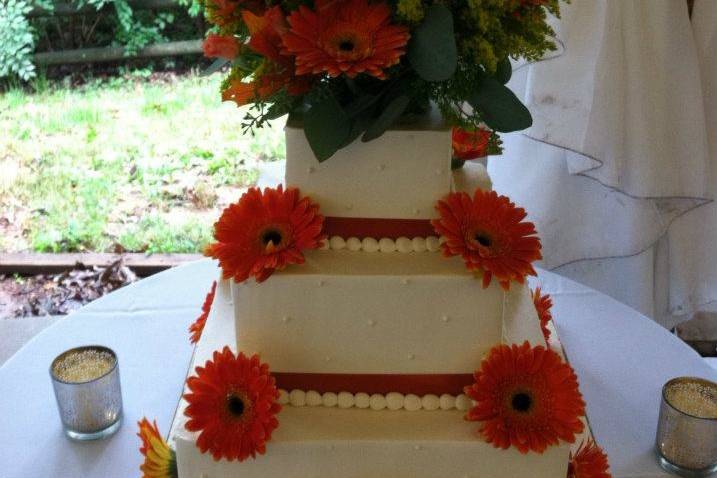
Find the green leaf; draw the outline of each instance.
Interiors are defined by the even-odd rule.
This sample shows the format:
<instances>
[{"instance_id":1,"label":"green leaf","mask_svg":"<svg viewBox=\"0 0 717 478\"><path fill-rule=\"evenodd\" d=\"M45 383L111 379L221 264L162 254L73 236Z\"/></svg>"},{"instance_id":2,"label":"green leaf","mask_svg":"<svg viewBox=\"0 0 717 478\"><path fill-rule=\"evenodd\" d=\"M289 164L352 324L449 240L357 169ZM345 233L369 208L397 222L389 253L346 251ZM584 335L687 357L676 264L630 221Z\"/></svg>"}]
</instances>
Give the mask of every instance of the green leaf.
<instances>
[{"instance_id":1,"label":"green leaf","mask_svg":"<svg viewBox=\"0 0 717 478\"><path fill-rule=\"evenodd\" d=\"M357 139L358 137L362 135L371 124L373 119L369 114L364 113L357 116L352 122L351 130L349 136L345 142L341 147L342 148L347 146Z\"/></svg>"},{"instance_id":2,"label":"green leaf","mask_svg":"<svg viewBox=\"0 0 717 478\"><path fill-rule=\"evenodd\" d=\"M379 98L379 95L365 94L360 96L347 105L345 109L348 115L353 118L363 114L365 111L373 106Z\"/></svg>"},{"instance_id":3,"label":"green leaf","mask_svg":"<svg viewBox=\"0 0 717 478\"><path fill-rule=\"evenodd\" d=\"M384 134L385 131L392 126L397 119L404 113L410 102L410 97L404 95L400 95L389 102L386 107L378 117L368 128L362 138L362 142L367 142L377 138Z\"/></svg>"},{"instance_id":4,"label":"green leaf","mask_svg":"<svg viewBox=\"0 0 717 478\"><path fill-rule=\"evenodd\" d=\"M212 64L203 71L202 71L200 76L209 76L218 71L225 65L229 63L229 60L222 58L217 58Z\"/></svg>"},{"instance_id":5,"label":"green leaf","mask_svg":"<svg viewBox=\"0 0 717 478\"><path fill-rule=\"evenodd\" d=\"M512 76L512 66L509 57L505 57L498 63L496 71L495 78L499 81L504 85L508 83Z\"/></svg>"},{"instance_id":6,"label":"green leaf","mask_svg":"<svg viewBox=\"0 0 717 478\"><path fill-rule=\"evenodd\" d=\"M453 17L451 11L445 6L441 4L434 4L427 10L423 23L414 30L408 47L408 58L411 64L420 77L428 81L444 81L452 78L457 66L457 50L454 32Z\"/></svg>"},{"instance_id":7,"label":"green leaf","mask_svg":"<svg viewBox=\"0 0 717 478\"><path fill-rule=\"evenodd\" d=\"M471 106L479 112L484 122L492 129L499 132L509 132L522 130L532 126L532 118L530 112L520 101L511 90L494 78L486 77L481 80L473 94L469 96L468 101Z\"/></svg>"},{"instance_id":8,"label":"green leaf","mask_svg":"<svg viewBox=\"0 0 717 478\"><path fill-rule=\"evenodd\" d=\"M268 120L274 120L279 118L289 113L289 108L288 110L287 105L283 104L275 103L270 106L267 110L264 118Z\"/></svg>"},{"instance_id":9,"label":"green leaf","mask_svg":"<svg viewBox=\"0 0 717 478\"><path fill-rule=\"evenodd\" d=\"M332 94L315 102L304 115L304 132L311 148L318 161L322 162L328 159L345 144L351 132L351 120Z\"/></svg>"}]
</instances>

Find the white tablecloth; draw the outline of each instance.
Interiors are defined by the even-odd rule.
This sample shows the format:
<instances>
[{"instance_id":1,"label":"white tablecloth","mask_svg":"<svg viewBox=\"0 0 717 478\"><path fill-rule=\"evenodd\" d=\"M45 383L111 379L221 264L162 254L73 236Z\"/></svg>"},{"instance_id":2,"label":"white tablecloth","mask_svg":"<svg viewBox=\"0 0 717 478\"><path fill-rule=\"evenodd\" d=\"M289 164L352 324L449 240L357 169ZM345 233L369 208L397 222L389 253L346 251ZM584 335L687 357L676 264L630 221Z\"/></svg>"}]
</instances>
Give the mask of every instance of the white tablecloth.
<instances>
[{"instance_id":1,"label":"white tablecloth","mask_svg":"<svg viewBox=\"0 0 717 478\"><path fill-rule=\"evenodd\" d=\"M200 261L162 273L116 292L61 320L37 336L0 368L0 478L71 477L125 478L139 475L140 453L135 423L143 416L155 418L164 434L168 431L192 353L187 332L217 271L210 261ZM670 378L680 375L695 375L717 380L717 373L693 351L648 318L608 297L549 272L540 271L540 283L554 298L556 324L568 357L578 373L588 406L588 416L597 439L609 454L614 478L646 478L668 476L658 468L652 452L661 385ZM125 413L124 424L118 433L108 440L86 443L71 442L63 437L48 373L49 364L57 354L70 347L92 343L102 344L113 348L119 356Z\"/></svg>"}]
</instances>

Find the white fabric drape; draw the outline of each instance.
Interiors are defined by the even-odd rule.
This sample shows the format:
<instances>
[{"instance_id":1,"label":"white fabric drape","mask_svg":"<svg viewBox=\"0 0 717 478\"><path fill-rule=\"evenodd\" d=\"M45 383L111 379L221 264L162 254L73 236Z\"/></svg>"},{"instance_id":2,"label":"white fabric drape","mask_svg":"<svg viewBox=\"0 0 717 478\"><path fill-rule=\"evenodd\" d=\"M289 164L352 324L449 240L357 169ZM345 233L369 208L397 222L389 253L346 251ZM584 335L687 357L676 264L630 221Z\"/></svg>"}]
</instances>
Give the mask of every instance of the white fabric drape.
<instances>
[{"instance_id":1,"label":"white fabric drape","mask_svg":"<svg viewBox=\"0 0 717 478\"><path fill-rule=\"evenodd\" d=\"M710 285L698 271L709 268L692 244L717 242L717 234L712 232L711 239L695 237L703 227L681 226L698 210L709 207L713 186L698 58L699 54L684 0L576 0L562 8L562 18L553 22L562 51L551 59L518 68L510 85L523 98L534 116L534 124L527 132L505 135L505 155L489 160L489 169L496 189L527 209L543 240L544 266L601 290L652 317L670 327L704 306L717 290L717 276ZM709 7L697 6L696 10L713 8L717 3L707 0ZM717 249L709 257L717 260Z\"/></svg>"},{"instance_id":2,"label":"white fabric drape","mask_svg":"<svg viewBox=\"0 0 717 478\"><path fill-rule=\"evenodd\" d=\"M683 310L689 313L702 311L717 312L717 203L713 202L677 219L668 235L671 248L671 266L677 273L672 285L671 298L673 303L681 305ZM713 0L697 0L693 9L692 20L702 86L709 156L710 171L708 187L708 195L713 198L717 198L717 3Z\"/></svg>"}]
</instances>

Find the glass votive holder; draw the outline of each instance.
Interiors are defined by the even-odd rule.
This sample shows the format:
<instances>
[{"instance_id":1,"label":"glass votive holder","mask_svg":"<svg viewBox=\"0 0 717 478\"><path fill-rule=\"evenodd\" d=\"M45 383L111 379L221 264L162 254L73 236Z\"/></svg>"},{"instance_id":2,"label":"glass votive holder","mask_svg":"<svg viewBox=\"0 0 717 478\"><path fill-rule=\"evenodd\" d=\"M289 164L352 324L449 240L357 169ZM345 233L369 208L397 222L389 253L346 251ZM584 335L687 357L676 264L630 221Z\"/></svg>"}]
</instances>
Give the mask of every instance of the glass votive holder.
<instances>
[{"instance_id":1,"label":"glass votive holder","mask_svg":"<svg viewBox=\"0 0 717 478\"><path fill-rule=\"evenodd\" d=\"M66 435L75 440L93 440L107 437L115 433L120 428L122 413L122 402L118 360L114 351L104 346L89 345L75 348L65 351L54 359L50 367L50 372L61 421Z\"/></svg>"},{"instance_id":2,"label":"glass votive holder","mask_svg":"<svg viewBox=\"0 0 717 478\"><path fill-rule=\"evenodd\" d=\"M669 381L663 386L656 440L656 448L660 464L666 471L685 477L706 477L717 471L717 384L704 379L692 377L678 377Z\"/></svg>"}]
</instances>

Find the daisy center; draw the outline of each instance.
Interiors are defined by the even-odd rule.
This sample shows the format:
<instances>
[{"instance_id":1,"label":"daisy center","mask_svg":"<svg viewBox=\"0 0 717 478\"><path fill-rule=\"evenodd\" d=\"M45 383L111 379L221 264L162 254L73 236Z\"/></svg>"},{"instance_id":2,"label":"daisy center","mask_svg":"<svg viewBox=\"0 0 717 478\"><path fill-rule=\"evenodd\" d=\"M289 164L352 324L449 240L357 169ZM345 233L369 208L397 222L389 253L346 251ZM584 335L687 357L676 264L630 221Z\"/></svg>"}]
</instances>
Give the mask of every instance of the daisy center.
<instances>
[{"instance_id":1,"label":"daisy center","mask_svg":"<svg viewBox=\"0 0 717 478\"><path fill-rule=\"evenodd\" d=\"M269 229L262 234L261 239L263 245L267 247L270 243L274 246L281 244L283 238L281 233L274 229Z\"/></svg>"},{"instance_id":2,"label":"daisy center","mask_svg":"<svg viewBox=\"0 0 717 478\"><path fill-rule=\"evenodd\" d=\"M355 47L354 42L348 39L343 39L345 40L340 41L338 45L339 50L343 52L351 52L353 51Z\"/></svg>"},{"instance_id":3,"label":"daisy center","mask_svg":"<svg viewBox=\"0 0 717 478\"><path fill-rule=\"evenodd\" d=\"M481 246L485 247L489 247L492 245L492 241L490 237L483 233L476 233L474 237L475 241L478 242Z\"/></svg>"},{"instance_id":4,"label":"daisy center","mask_svg":"<svg viewBox=\"0 0 717 478\"><path fill-rule=\"evenodd\" d=\"M241 418L245 411L245 404L243 399L239 396L235 394L229 394L226 399L226 406L229 413L235 418Z\"/></svg>"},{"instance_id":5,"label":"daisy center","mask_svg":"<svg viewBox=\"0 0 717 478\"><path fill-rule=\"evenodd\" d=\"M514 394L511 400L511 405L514 410L518 412L524 413L529 411L533 405L533 401L532 397L528 394L523 392L519 392Z\"/></svg>"}]
</instances>

